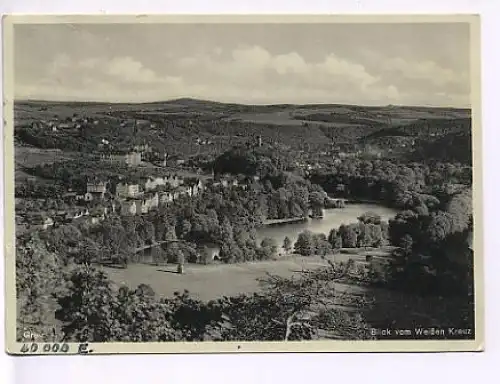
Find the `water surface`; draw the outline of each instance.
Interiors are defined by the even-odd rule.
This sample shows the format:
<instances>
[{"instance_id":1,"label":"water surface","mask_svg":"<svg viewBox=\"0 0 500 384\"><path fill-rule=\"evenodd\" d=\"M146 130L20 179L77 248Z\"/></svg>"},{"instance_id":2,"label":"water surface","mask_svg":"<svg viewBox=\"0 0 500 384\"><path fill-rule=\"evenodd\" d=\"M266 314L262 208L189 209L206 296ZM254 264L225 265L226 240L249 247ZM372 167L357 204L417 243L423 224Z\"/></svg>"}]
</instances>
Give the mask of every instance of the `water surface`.
<instances>
[{"instance_id":1,"label":"water surface","mask_svg":"<svg viewBox=\"0 0 500 384\"><path fill-rule=\"evenodd\" d=\"M345 208L329 209L324 209L324 217L321 219L310 219L305 222L283 224L283 225L266 226L258 229L257 232L258 240L268 237L275 239L280 247L283 243L283 239L287 236L291 239L293 243L297 240L298 235L305 230L309 230L316 233L322 233L327 236L332 228L337 228L344 224L348 224L357 222L357 218L364 213L369 211L380 215L382 220L387 221L395 216L397 212L396 210L375 204L347 204Z\"/></svg>"}]
</instances>

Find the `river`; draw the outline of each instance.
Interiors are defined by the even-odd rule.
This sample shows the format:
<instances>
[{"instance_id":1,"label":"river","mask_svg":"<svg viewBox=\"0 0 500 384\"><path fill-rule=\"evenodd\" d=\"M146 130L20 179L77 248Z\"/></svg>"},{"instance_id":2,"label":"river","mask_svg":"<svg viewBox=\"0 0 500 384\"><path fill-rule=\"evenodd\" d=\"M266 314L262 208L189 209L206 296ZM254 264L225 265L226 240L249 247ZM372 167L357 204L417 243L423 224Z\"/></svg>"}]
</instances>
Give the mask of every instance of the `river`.
<instances>
[{"instance_id":1,"label":"river","mask_svg":"<svg viewBox=\"0 0 500 384\"><path fill-rule=\"evenodd\" d=\"M257 229L257 241L260 243L263 238L271 238L275 240L280 250L285 237L289 237L294 245L300 233L306 230L316 233L324 233L327 237L331 229L340 227L343 224L349 224L357 222L357 218L366 212L372 212L378 214L383 221L387 221L395 216L398 211L394 209L388 208L377 204L359 203L354 204L348 204L343 208L324 209L324 218L318 219L308 219L307 221L268 226ZM213 256L218 254L220 250L218 246L208 245L208 250Z\"/></svg>"},{"instance_id":2,"label":"river","mask_svg":"<svg viewBox=\"0 0 500 384\"><path fill-rule=\"evenodd\" d=\"M327 236L332 228L337 228L341 225L356 222L358 217L364 213L369 211L377 214L381 216L382 220L387 221L395 216L397 212L396 210L375 204L347 204L345 208L325 209L323 219L313 219L303 222L261 227L257 231L257 237L259 242L266 237L274 239L280 247L287 235L294 244L297 239L298 235L305 230L309 230L315 233L322 233Z\"/></svg>"}]
</instances>

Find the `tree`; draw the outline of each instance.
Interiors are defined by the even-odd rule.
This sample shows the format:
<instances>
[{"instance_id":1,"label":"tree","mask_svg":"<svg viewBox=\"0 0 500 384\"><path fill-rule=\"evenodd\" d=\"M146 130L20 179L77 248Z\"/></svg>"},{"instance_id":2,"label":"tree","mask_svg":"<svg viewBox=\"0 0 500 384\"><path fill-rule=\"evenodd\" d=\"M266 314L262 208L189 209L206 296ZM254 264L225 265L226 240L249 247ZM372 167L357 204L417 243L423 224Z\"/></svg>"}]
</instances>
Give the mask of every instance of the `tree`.
<instances>
[{"instance_id":1,"label":"tree","mask_svg":"<svg viewBox=\"0 0 500 384\"><path fill-rule=\"evenodd\" d=\"M356 224L352 224L347 226L343 225L339 228L339 231L342 237L342 243L343 247L349 248L353 248L357 247L358 241L358 234L356 230L357 226Z\"/></svg>"},{"instance_id":2,"label":"tree","mask_svg":"<svg viewBox=\"0 0 500 384\"><path fill-rule=\"evenodd\" d=\"M184 218L180 219L176 229L177 237L181 239L183 239L187 237L191 231L191 226L192 228L190 221Z\"/></svg>"},{"instance_id":3,"label":"tree","mask_svg":"<svg viewBox=\"0 0 500 384\"><path fill-rule=\"evenodd\" d=\"M313 235L314 247L314 253L320 255L324 257L329 253L331 252L332 248L325 235L323 234L315 234Z\"/></svg>"},{"instance_id":4,"label":"tree","mask_svg":"<svg viewBox=\"0 0 500 384\"><path fill-rule=\"evenodd\" d=\"M336 236L337 238L338 232L334 227L333 229L331 229L329 233L328 238L327 238L329 243L334 247Z\"/></svg>"},{"instance_id":5,"label":"tree","mask_svg":"<svg viewBox=\"0 0 500 384\"><path fill-rule=\"evenodd\" d=\"M166 225L165 232L165 237L164 235L165 240L170 241L168 240L172 241L177 240L177 236L175 231L175 227L170 225Z\"/></svg>"},{"instance_id":6,"label":"tree","mask_svg":"<svg viewBox=\"0 0 500 384\"><path fill-rule=\"evenodd\" d=\"M207 246L203 246L200 253L201 262L206 265L212 262L212 256Z\"/></svg>"},{"instance_id":7,"label":"tree","mask_svg":"<svg viewBox=\"0 0 500 384\"><path fill-rule=\"evenodd\" d=\"M135 291L138 296L143 298L146 297L153 298L155 297L155 293L151 286L150 286L147 284L140 284Z\"/></svg>"},{"instance_id":8,"label":"tree","mask_svg":"<svg viewBox=\"0 0 500 384\"><path fill-rule=\"evenodd\" d=\"M80 342L101 342L109 340L112 333L113 322L112 313L113 302L114 300L110 282L107 276L102 272L91 266L80 266L71 272L69 292L58 300L60 307L56 312L56 318L63 322L63 331L65 335L65 340L74 340Z\"/></svg>"},{"instance_id":9,"label":"tree","mask_svg":"<svg viewBox=\"0 0 500 384\"><path fill-rule=\"evenodd\" d=\"M271 259L277 256L278 246L275 239L274 238L266 237L261 242L261 247L263 254L263 258L267 259Z\"/></svg>"},{"instance_id":10,"label":"tree","mask_svg":"<svg viewBox=\"0 0 500 384\"><path fill-rule=\"evenodd\" d=\"M309 340L318 338L320 333L327 334L333 331L338 336L348 339L364 339L369 338L368 326L363 320L359 313L341 310L330 304L341 302L353 306L363 306L367 303L361 299L358 305L349 294L340 296L336 295L335 276L330 269L323 269L319 271L309 271L296 278L284 278L272 276L265 281L265 292L220 299L215 302L215 309L220 313L221 323L219 339L229 341L233 340L256 341L276 341Z\"/></svg>"},{"instance_id":11,"label":"tree","mask_svg":"<svg viewBox=\"0 0 500 384\"><path fill-rule=\"evenodd\" d=\"M166 254L161 246L155 246L151 248L152 259L156 266L164 263L165 262Z\"/></svg>"},{"instance_id":12,"label":"tree","mask_svg":"<svg viewBox=\"0 0 500 384\"><path fill-rule=\"evenodd\" d=\"M439 211L431 216L431 219L426 231L429 241L434 244L438 243L442 241L449 235L453 232L454 226L453 217L449 212Z\"/></svg>"},{"instance_id":13,"label":"tree","mask_svg":"<svg viewBox=\"0 0 500 384\"><path fill-rule=\"evenodd\" d=\"M404 235L409 234L415 242L424 237L422 231L424 220L419 217L415 212L410 210L406 210L397 214L393 220L392 218L389 222L388 232L391 243L396 246L400 246L401 240Z\"/></svg>"},{"instance_id":14,"label":"tree","mask_svg":"<svg viewBox=\"0 0 500 384\"><path fill-rule=\"evenodd\" d=\"M309 200L312 207L318 207L322 208L324 207L325 199L325 194L322 192L318 191L314 191L309 194Z\"/></svg>"},{"instance_id":15,"label":"tree","mask_svg":"<svg viewBox=\"0 0 500 384\"><path fill-rule=\"evenodd\" d=\"M53 295L63 293L65 289L65 284L62 278L62 273L61 268L57 261L57 254L53 252L48 252L45 242L41 240L38 233L30 234L26 240L17 238L18 244L16 250L16 289L17 305L19 309L18 322L20 329L18 329L20 338L22 337L25 325L29 327L32 331L41 335L49 335L51 311L51 299Z\"/></svg>"},{"instance_id":16,"label":"tree","mask_svg":"<svg viewBox=\"0 0 500 384\"><path fill-rule=\"evenodd\" d=\"M167 243L167 246L165 251L167 263L177 263L179 256L179 254L183 252L180 248L179 243L175 242L171 243Z\"/></svg>"},{"instance_id":17,"label":"tree","mask_svg":"<svg viewBox=\"0 0 500 384\"><path fill-rule=\"evenodd\" d=\"M309 256L313 254L315 250L314 245L313 233L311 231L305 230L299 234L294 246L295 250L295 252L301 255L305 256Z\"/></svg>"},{"instance_id":18,"label":"tree","mask_svg":"<svg viewBox=\"0 0 500 384\"><path fill-rule=\"evenodd\" d=\"M335 241L332 248L335 250L338 250L342 248L343 247L342 238L340 234L337 234Z\"/></svg>"},{"instance_id":19,"label":"tree","mask_svg":"<svg viewBox=\"0 0 500 384\"><path fill-rule=\"evenodd\" d=\"M233 228L230 221L227 217L224 217L221 228L221 239L229 241L233 240Z\"/></svg>"},{"instance_id":20,"label":"tree","mask_svg":"<svg viewBox=\"0 0 500 384\"><path fill-rule=\"evenodd\" d=\"M75 258L75 262L81 264L90 264L93 262L99 261L100 255L99 248L96 242L89 238L84 238L80 243L78 252Z\"/></svg>"},{"instance_id":21,"label":"tree","mask_svg":"<svg viewBox=\"0 0 500 384\"><path fill-rule=\"evenodd\" d=\"M104 247L108 248L111 254L126 254L130 251L131 245L124 229L121 225L114 223L109 222L105 222L101 227L102 235L102 243Z\"/></svg>"},{"instance_id":22,"label":"tree","mask_svg":"<svg viewBox=\"0 0 500 384\"><path fill-rule=\"evenodd\" d=\"M412 237L408 234L407 234L403 236L400 243L401 248L405 257L407 257L411 255L413 247L413 241Z\"/></svg>"},{"instance_id":23,"label":"tree","mask_svg":"<svg viewBox=\"0 0 500 384\"><path fill-rule=\"evenodd\" d=\"M285 252L285 254L289 254L292 248L292 243L291 239L287 236L285 236L283 243L282 249L283 248Z\"/></svg>"},{"instance_id":24,"label":"tree","mask_svg":"<svg viewBox=\"0 0 500 384\"><path fill-rule=\"evenodd\" d=\"M453 218L452 222L453 226L452 230L455 232L460 232L465 230L469 225L471 221L473 211L472 210L472 191L468 189L454 196L450 201L447 206L447 211Z\"/></svg>"},{"instance_id":25,"label":"tree","mask_svg":"<svg viewBox=\"0 0 500 384\"><path fill-rule=\"evenodd\" d=\"M229 263L240 262L244 260L244 256L241 249L235 241L231 240L224 240L220 248L219 256L224 263Z\"/></svg>"},{"instance_id":26,"label":"tree","mask_svg":"<svg viewBox=\"0 0 500 384\"><path fill-rule=\"evenodd\" d=\"M381 223L381 216L373 212L369 212L371 211L363 213L358 219L359 221L364 224L375 224L377 225Z\"/></svg>"},{"instance_id":27,"label":"tree","mask_svg":"<svg viewBox=\"0 0 500 384\"><path fill-rule=\"evenodd\" d=\"M374 224L370 224L366 225L366 228L370 234L371 240L372 238L371 246L375 247L379 247L383 245L384 244L384 240L382 232L381 224L376 225Z\"/></svg>"}]
</instances>

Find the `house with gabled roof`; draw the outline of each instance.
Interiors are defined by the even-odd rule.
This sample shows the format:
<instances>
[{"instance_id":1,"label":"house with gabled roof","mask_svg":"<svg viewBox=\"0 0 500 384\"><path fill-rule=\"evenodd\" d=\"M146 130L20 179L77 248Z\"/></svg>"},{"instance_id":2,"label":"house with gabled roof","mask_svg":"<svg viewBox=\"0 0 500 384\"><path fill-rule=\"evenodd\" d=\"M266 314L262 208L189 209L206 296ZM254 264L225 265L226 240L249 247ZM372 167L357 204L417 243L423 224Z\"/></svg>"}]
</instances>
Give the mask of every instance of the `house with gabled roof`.
<instances>
[{"instance_id":1,"label":"house with gabled roof","mask_svg":"<svg viewBox=\"0 0 500 384\"><path fill-rule=\"evenodd\" d=\"M158 192L154 192L152 193L147 193L144 195L144 199L148 207L148 211L150 209L156 209L159 205L159 196Z\"/></svg>"}]
</instances>

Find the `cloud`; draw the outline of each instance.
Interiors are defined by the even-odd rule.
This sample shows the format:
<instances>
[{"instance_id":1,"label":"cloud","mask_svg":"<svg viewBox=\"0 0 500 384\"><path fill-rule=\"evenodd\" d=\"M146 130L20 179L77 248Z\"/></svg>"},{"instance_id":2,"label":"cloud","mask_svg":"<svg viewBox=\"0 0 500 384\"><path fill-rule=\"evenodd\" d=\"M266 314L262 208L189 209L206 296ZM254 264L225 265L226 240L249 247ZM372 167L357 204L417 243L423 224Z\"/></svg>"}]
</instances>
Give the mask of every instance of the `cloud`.
<instances>
[{"instance_id":1,"label":"cloud","mask_svg":"<svg viewBox=\"0 0 500 384\"><path fill-rule=\"evenodd\" d=\"M355 60L330 52L315 60L307 59L296 51L273 54L260 45L237 47L229 51L219 47L205 52L182 56L164 55L162 61L156 60L154 68L146 65L148 57L143 58L128 56L74 58L65 54L57 54L46 67L38 82L34 84L16 84L16 98L36 98L115 101L154 101L186 96L224 101L251 103L313 103L394 104L430 104L439 105L468 104L468 75L441 66L431 60L411 61L398 57L384 58L368 51L364 51L364 59Z\"/></svg>"},{"instance_id":2,"label":"cloud","mask_svg":"<svg viewBox=\"0 0 500 384\"><path fill-rule=\"evenodd\" d=\"M301 99L306 99L313 94L320 94L326 98L325 102L333 102L336 96L347 95L355 99L354 93L359 92L357 97L370 98L370 93L379 96L381 90L387 86L382 85L378 86L378 77L367 72L363 65L339 57L332 53L317 62L307 62L298 52L292 52L272 55L266 50L258 46L237 48L223 58L218 55L212 55L208 54L182 58L177 63L178 70L184 74L185 83L197 84L210 83L218 87L234 85L239 87L241 94L245 94L254 101L271 99L285 89L290 92L285 95L288 102L291 97L295 97L297 103ZM254 95L262 95L262 91L267 94L260 97ZM308 102L319 101L309 98Z\"/></svg>"},{"instance_id":3,"label":"cloud","mask_svg":"<svg viewBox=\"0 0 500 384\"><path fill-rule=\"evenodd\" d=\"M423 81L431 84L437 87L445 87L451 85L466 85L467 83L468 77L466 72L456 72L451 69L442 67L435 62L430 60L418 61L408 61L399 57L397 58L391 58L384 61L382 68L389 72L398 73L407 79L418 81Z\"/></svg>"}]
</instances>

